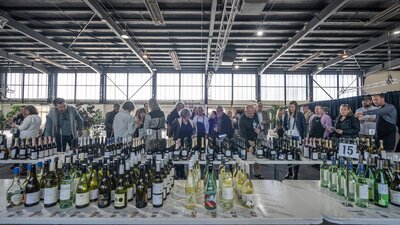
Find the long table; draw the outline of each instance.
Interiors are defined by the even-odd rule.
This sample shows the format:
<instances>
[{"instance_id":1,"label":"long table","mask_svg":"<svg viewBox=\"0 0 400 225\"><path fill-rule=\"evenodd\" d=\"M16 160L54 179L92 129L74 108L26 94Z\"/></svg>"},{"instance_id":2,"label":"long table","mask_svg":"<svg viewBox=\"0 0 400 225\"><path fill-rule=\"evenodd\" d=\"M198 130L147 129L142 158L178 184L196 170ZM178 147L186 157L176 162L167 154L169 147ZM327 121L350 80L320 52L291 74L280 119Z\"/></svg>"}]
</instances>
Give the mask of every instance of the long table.
<instances>
[{"instance_id":1,"label":"long table","mask_svg":"<svg viewBox=\"0 0 400 225\"><path fill-rule=\"evenodd\" d=\"M232 210L224 210L219 207L215 210L206 210L200 203L195 210L188 210L184 207L185 203L184 186L185 181L176 181L172 192L169 196L163 207L156 209L150 203L145 209L139 209L135 208L133 203L129 203L127 208L120 210L116 210L111 206L105 209L99 209L96 204L92 204L88 207L83 209L77 209L73 207L66 209L60 209L58 205L50 208L44 208L42 204L34 207L28 208L21 207L12 209L5 208L6 199L5 192L1 192L0 197L0 224L172 224L263 224L319 224L323 222L322 216L318 210L309 203L303 202L302 198L289 186L277 181L254 181L255 191L255 207L252 209L247 209L241 206L236 202ZM0 188L5 191L13 180L0 180Z\"/></svg>"}]
</instances>

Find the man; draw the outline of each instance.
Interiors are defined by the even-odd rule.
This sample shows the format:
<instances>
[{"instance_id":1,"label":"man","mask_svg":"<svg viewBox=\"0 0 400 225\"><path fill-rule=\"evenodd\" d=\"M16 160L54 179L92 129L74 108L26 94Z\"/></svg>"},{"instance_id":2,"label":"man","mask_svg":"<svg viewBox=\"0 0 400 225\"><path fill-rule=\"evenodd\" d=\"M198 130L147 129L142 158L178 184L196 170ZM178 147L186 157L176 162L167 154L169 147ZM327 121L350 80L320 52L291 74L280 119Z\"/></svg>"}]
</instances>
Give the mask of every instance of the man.
<instances>
[{"instance_id":1,"label":"man","mask_svg":"<svg viewBox=\"0 0 400 225\"><path fill-rule=\"evenodd\" d=\"M233 136L234 130L232 125L231 118L226 114L225 114L223 109L222 106L218 105L216 109L217 117L217 125L214 129L217 135L217 137L222 135L226 135L228 138L232 138Z\"/></svg>"},{"instance_id":2,"label":"man","mask_svg":"<svg viewBox=\"0 0 400 225\"><path fill-rule=\"evenodd\" d=\"M373 134L375 134L376 122L375 124L376 116L377 115L364 115L366 116L361 116L359 117L360 125L360 130L359 134L363 136L368 136L370 132L368 131L373 130ZM362 113L371 110L378 109L378 107L373 106L372 101L372 97L370 96L364 96L362 99L362 107L356 110L356 114L358 113Z\"/></svg>"},{"instance_id":3,"label":"man","mask_svg":"<svg viewBox=\"0 0 400 225\"><path fill-rule=\"evenodd\" d=\"M169 137L173 137L173 134L171 129L170 131L170 127L174 121L176 119L180 118L179 111L183 109L185 107L184 103L180 101L181 102L177 102L174 109L168 114L167 119L167 136Z\"/></svg>"},{"instance_id":4,"label":"man","mask_svg":"<svg viewBox=\"0 0 400 225\"><path fill-rule=\"evenodd\" d=\"M255 116L255 110L253 105L247 105L245 109L245 113L240 117L239 122L239 132L240 136L244 139L249 152L253 152L253 149L255 145L255 142L257 138L261 131L259 127L259 121L257 116ZM263 179L262 175L260 174L260 170L259 165L255 164L254 167L255 177L259 179Z\"/></svg>"},{"instance_id":5,"label":"man","mask_svg":"<svg viewBox=\"0 0 400 225\"><path fill-rule=\"evenodd\" d=\"M311 116L309 123L309 138L328 138L330 133L328 128L332 127L332 120L330 116L325 113L325 112L319 104L315 108L315 114Z\"/></svg>"},{"instance_id":6,"label":"man","mask_svg":"<svg viewBox=\"0 0 400 225\"><path fill-rule=\"evenodd\" d=\"M136 130L136 128L133 117L132 118L131 112L135 109L135 105L130 101L126 101L122 106L123 110L117 113L114 119L113 123L113 127L114 135L116 139L120 138L124 138L133 137L134 134Z\"/></svg>"},{"instance_id":7,"label":"man","mask_svg":"<svg viewBox=\"0 0 400 225\"><path fill-rule=\"evenodd\" d=\"M370 110L363 112L359 112L355 115L359 118L366 115L376 115L376 133L375 135L377 143L376 143L379 147L379 140L383 140L383 146L386 151L394 151L396 143L396 136L397 130L396 126L397 120L397 111L394 105L385 102L384 94L377 94L373 96L373 102L379 109Z\"/></svg>"},{"instance_id":8,"label":"man","mask_svg":"<svg viewBox=\"0 0 400 225\"><path fill-rule=\"evenodd\" d=\"M46 117L45 132L45 137L56 137L57 152L66 151L66 147L67 143L70 148L72 148L75 146L75 141L78 137L82 135L82 130L84 122L81 116L75 107L67 104L63 98L55 98L53 101L54 106Z\"/></svg>"},{"instance_id":9,"label":"man","mask_svg":"<svg viewBox=\"0 0 400 225\"><path fill-rule=\"evenodd\" d=\"M306 124L308 125L310 121L311 116L315 114L309 109L309 105L308 104L304 104L302 107L302 110L306 120Z\"/></svg>"},{"instance_id":10,"label":"man","mask_svg":"<svg viewBox=\"0 0 400 225\"><path fill-rule=\"evenodd\" d=\"M197 143L198 147L201 147L201 141L203 137L205 141L208 137L209 131L209 121L208 117L204 114L204 111L202 107L200 106L198 107L197 108L197 114L193 119L193 123L196 128L197 132Z\"/></svg>"},{"instance_id":11,"label":"man","mask_svg":"<svg viewBox=\"0 0 400 225\"><path fill-rule=\"evenodd\" d=\"M116 115L120 110L120 105L116 103L115 105L114 103L113 110L111 111L106 113L105 120L104 124L105 122L106 137L109 138L114 136L113 133L113 124L114 118Z\"/></svg>"},{"instance_id":12,"label":"man","mask_svg":"<svg viewBox=\"0 0 400 225\"><path fill-rule=\"evenodd\" d=\"M263 104L260 102L258 102L257 105L257 117L260 124L261 133L265 135L269 134L268 133L269 128L270 130L269 124L271 120L268 112L263 110Z\"/></svg>"}]
</instances>

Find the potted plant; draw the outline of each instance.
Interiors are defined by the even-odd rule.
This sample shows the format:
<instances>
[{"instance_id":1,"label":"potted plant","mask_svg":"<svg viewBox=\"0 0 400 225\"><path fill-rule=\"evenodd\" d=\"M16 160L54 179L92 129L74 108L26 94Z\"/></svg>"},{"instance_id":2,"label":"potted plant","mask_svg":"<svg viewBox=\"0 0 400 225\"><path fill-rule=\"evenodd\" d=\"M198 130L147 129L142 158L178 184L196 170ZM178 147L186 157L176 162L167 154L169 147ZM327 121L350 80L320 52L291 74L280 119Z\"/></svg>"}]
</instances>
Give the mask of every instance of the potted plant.
<instances>
[{"instance_id":1,"label":"potted plant","mask_svg":"<svg viewBox=\"0 0 400 225\"><path fill-rule=\"evenodd\" d=\"M83 132L83 137L89 137L91 133L93 137L97 137L101 135L101 131L93 129L91 128L95 125L97 125L103 123L104 119L103 118L103 114L102 110L94 108L96 107L92 104L88 104L85 108L83 103L77 103L76 106L77 109L84 121Z\"/></svg>"}]
</instances>

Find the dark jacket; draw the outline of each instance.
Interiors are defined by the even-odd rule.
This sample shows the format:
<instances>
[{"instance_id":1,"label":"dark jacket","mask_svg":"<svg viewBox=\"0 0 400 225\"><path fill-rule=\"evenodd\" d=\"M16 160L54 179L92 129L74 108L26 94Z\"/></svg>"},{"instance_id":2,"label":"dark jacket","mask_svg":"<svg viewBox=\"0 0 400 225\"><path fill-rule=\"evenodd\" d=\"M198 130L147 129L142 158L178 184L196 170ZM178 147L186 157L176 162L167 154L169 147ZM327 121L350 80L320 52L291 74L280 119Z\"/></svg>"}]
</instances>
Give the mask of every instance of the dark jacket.
<instances>
[{"instance_id":1,"label":"dark jacket","mask_svg":"<svg viewBox=\"0 0 400 225\"><path fill-rule=\"evenodd\" d=\"M196 133L195 131L195 127L192 121L193 120L189 120L189 123L192 128L192 131L184 134L181 134L180 129L181 129L182 119L180 118L176 119L175 119L171 125L170 129L173 135L173 140L175 141L179 139L182 139L186 137L189 138Z\"/></svg>"},{"instance_id":2,"label":"dark jacket","mask_svg":"<svg viewBox=\"0 0 400 225\"><path fill-rule=\"evenodd\" d=\"M218 136L221 135L226 134L228 138L232 138L233 136L234 130L232 124L232 122L228 115L224 113L221 117L217 119L217 124L218 126L219 124L218 131ZM220 123L218 120L221 120Z\"/></svg>"},{"instance_id":3,"label":"dark jacket","mask_svg":"<svg viewBox=\"0 0 400 225\"><path fill-rule=\"evenodd\" d=\"M115 115L119 112L111 111L109 112L107 112L105 118L105 127L106 131L111 131L112 133L113 127L113 123Z\"/></svg>"},{"instance_id":4,"label":"dark jacket","mask_svg":"<svg viewBox=\"0 0 400 225\"><path fill-rule=\"evenodd\" d=\"M334 133L335 136L342 138L353 138L358 137L360 130L360 123L358 119L354 116L349 116L345 119L346 120L340 121L341 116L339 116L336 121L335 126L336 129L340 129L343 130L343 134Z\"/></svg>"},{"instance_id":5,"label":"dark jacket","mask_svg":"<svg viewBox=\"0 0 400 225\"><path fill-rule=\"evenodd\" d=\"M254 129L254 122L258 127L259 123L257 115L253 115L255 116L252 118L247 117L245 113L243 113L240 118L239 121L239 129L240 137L242 137L244 139L247 146L248 147L250 147L250 145L248 141L255 141L257 138L257 134Z\"/></svg>"},{"instance_id":6,"label":"dark jacket","mask_svg":"<svg viewBox=\"0 0 400 225\"><path fill-rule=\"evenodd\" d=\"M73 138L77 138L78 136L77 130L82 130L84 122L82 118L76 108L70 105L67 105L67 110L66 112L69 118L69 121ZM60 134L59 131L58 116L55 108L51 108L46 118L45 131L45 137L51 136L54 137Z\"/></svg>"},{"instance_id":7,"label":"dark jacket","mask_svg":"<svg viewBox=\"0 0 400 225\"><path fill-rule=\"evenodd\" d=\"M306 121L303 113L301 112L296 112L294 116L297 129L298 129L300 136L302 139L306 137L307 129ZM284 117L283 126L284 131L286 131L290 130L290 119L289 114L290 113L286 112Z\"/></svg>"},{"instance_id":8,"label":"dark jacket","mask_svg":"<svg viewBox=\"0 0 400 225\"><path fill-rule=\"evenodd\" d=\"M168 113L167 120L167 125L170 126L171 126L175 119L176 119L180 118L178 111L175 109L171 111L169 115Z\"/></svg>"}]
</instances>

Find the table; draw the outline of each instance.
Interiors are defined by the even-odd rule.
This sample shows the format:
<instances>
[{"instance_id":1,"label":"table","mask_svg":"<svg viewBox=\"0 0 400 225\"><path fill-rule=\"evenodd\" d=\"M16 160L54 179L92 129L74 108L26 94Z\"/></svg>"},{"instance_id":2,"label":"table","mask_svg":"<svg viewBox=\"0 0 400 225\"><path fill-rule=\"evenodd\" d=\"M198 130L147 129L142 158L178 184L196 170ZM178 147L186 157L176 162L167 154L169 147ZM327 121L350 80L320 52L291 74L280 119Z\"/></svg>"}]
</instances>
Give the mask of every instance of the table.
<instances>
[{"instance_id":1,"label":"table","mask_svg":"<svg viewBox=\"0 0 400 225\"><path fill-rule=\"evenodd\" d=\"M345 202L344 197L340 197L334 192L329 191L327 188L320 187L320 181L284 180L283 184L293 188L305 202L312 203L313 207L319 209L324 219L332 223L341 224L400 224L400 207L398 207L391 205L387 208L383 208L370 204L368 208L361 208L357 206L350 207L346 207L341 203Z\"/></svg>"},{"instance_id":2,"label":"table","mask_svg":"<svg viewBox=\"0 0 400 225\"><path fill-rule=\"evenodd\" d=\"M215 210L206 210L201 204L193 211L184 208L184 185L185 181L176 181L172 192L165 203L164 206L158 209L152 207L150 203L147 208L141 209L136 209L131 202L126 209L116 210L111 206L105 209L100 209L93 204L87 208L79 210L73 207L66 209L60 209L58 205L50 208L43 208L42 204L29 208L22 207L14 209L5 209L5 203L6 197L3 191L0 196L0 224L114 224L221 224L306 224L318 224L322 223L322 216L318 210L310 204L303 201L291 187L278 181L254 181L255 191L255 209L247 209L240 206L236 203L233 209L228 211L218 208ZM13 180L0 180L0 188L5 191Z\"/></svg>"}]
</instances>

